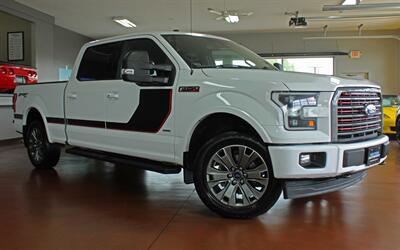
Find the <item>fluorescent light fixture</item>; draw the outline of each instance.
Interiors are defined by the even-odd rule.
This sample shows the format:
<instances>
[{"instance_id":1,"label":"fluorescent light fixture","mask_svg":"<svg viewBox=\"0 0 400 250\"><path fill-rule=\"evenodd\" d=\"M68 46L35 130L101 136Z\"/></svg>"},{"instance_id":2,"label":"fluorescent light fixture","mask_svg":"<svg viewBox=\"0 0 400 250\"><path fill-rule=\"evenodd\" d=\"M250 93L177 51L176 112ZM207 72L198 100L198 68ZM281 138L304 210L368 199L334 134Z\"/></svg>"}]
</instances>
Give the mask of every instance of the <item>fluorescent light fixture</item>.
<instances>
[{"instance_id":1,"label":"fluorescent light fixture","mask_svg":"<svg viewBox=\"0 0 400 250\"><path fill-rule=\"evenodd\" d=\"M360 4L361 0L344 0L342 4L343 5L355 5Z\"/></svg>"},{"instance_id":2,"label":"fluorescent light fixture","mask_svg":"<svg viewBox=\"0 0 400 250\"><path fill-rule=\"evenodd\" d=\"M135 28L136 26L136 24L135 24L125 17L115 17L114 16L113 21L127 28Z\"/></svg>"},{"instance_id":3,"label":"fluorescent light fixture","mask_svg":"<svg viewBox=\"0 0 400 250\"><path fill-rule=\"evenodd\" d=\"M400 36L394 35L375 35L373 36L333 36L327 37L329 36L315 37L303 37L303 40L333 40L358 39L395 39L400 41Z\"/></svg>"},{"instance_id":4,"label":"fluorescent light fixture","mask_svg":"<svg viewBox=\"0 0 400 250\"><path fill-rule=\"evenodd\" d=\"M382 14L362 15L358 15L338 16L315 16L307 17L305 18L309 21L327 21L334 20L338 21L343 20L365 19L377 19L394 18L398 18L400 17L400 13L394 13L392 14Z\"/></svg>"},{"instance_id":5,"label":"fluorescent light fixture","mask_svg":"<svg viewBox=\"0 0 400 250\"><path fill-rule=\"evenodd\" d=\"M229 15L225 17L225 21L229 23L238 23L239 21L239 16L237 15Z\"/></svg>"},{"instance_id":6,"label":"fluorescent light fixture","mask_svg":"<svg viewBox=\"0 0 400 250\"><path fill-rule=\"evenodd\" d=\"M400 3L377 3L375 4L350 4L344 5L346 4L336 5L324 5L323 7L323 11L340 11L359 10L357 11L367 10L396 11L400 10Z\"/></svg>"}]
</instances>

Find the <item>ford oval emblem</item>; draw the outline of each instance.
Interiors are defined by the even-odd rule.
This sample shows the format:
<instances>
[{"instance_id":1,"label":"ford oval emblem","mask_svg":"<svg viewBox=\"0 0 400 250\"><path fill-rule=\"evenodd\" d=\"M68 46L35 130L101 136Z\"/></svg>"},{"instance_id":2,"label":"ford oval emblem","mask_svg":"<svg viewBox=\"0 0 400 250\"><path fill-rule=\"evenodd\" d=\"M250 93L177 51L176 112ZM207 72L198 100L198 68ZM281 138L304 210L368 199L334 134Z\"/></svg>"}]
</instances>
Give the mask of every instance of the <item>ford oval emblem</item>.
<instances>
[{"instance_id":1,"label":"ford oval emblem","mask_svg":"<svg viewBox=\"0 0 400 250\"><path fill-rule=\"evenodd\" d=\"M373 115L377 113L377 108L374 104L370 104L366 106L365 109L365 113L368 115Z\"/></svg>"}]
</instances>

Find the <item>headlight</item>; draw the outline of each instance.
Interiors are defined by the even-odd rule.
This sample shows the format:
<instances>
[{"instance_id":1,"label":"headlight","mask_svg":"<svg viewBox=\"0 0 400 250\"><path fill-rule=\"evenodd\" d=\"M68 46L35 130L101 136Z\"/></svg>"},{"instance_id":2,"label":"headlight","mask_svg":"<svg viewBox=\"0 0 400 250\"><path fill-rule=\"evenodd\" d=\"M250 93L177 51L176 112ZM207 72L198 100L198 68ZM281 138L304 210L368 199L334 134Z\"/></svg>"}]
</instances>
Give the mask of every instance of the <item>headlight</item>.
<instances>
[{"instance_id":1,"label":"headlight","mask_svg":"<svg viewBox=\"0 0 400 250\"><path fill-rule=\"evenodd\" d=\"M291 92L273 92L272 97L273 101L280 107L283 112L284 116L285 124L286 129L291 130L317 130L317 125L318 117L328 115L328 110L323 109L318 106L318 101L319 93Z\"/></svg>"}]
</instances>

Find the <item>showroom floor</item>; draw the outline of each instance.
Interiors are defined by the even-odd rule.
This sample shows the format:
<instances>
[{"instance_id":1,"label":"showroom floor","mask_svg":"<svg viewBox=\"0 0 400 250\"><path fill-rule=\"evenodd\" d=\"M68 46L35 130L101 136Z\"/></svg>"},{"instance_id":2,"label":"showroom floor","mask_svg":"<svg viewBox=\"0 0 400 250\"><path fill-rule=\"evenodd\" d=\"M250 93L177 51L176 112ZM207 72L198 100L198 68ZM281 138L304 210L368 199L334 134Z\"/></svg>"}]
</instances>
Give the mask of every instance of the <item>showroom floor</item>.
<instances>
[{"instance_id":1,"label":"showroom floor","mask_svg":"<svg viewBox=\"0 0 400 250\"><path fill-rule=\"evenodd\" d=\"M293 249L375 249L379 250L400 249L400 148L396 143L392 143L387 164L373 169L363 183L339 192L307 199L287 200L281 199L270 212L256 219L248 220L232 220L220 218L209 211L201 202L195 192L193 185L183 185L181 175L168 176L137 170L131 167L117 166L73 156L65 155L56 170L33 170L28 160L22 145L13 143L0 147L0 249L59 250L86 249L130 249Z\"/></svg>"}]
</instances>

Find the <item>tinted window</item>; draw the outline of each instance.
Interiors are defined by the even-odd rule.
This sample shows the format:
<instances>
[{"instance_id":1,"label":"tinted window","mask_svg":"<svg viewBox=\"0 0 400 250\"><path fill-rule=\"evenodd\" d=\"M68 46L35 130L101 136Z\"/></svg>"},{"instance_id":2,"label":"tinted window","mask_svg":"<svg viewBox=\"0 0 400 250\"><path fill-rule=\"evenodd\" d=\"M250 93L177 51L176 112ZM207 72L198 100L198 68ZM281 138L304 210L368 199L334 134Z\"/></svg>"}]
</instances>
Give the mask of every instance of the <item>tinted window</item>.
<instances>
[{"instance_id":1,"label":"tinted window","mask_svg":"<svg viewBox=\"0 0 400 250\"><path fill-rule=\"evenodd\" d=\"M123 43L122 51L122 55L119 61L118 72L118 78L121 79L122 77L121 72L122 74L122 60L127 53L133 51L147 51L149 54L150 63L158 65L173 65L169 58L155 42L149 39L135 39L133 40L128 40ZM157 77L168 77L170 85L174 84L173 83L174 77L174 72L169 72L158 70L152 70L150 75Z\"/></svg>"},{"instance_id":2,"label":"tinted window","mask_svg":"<svg viewBox=\"0 0 400 250\"><path fill-rule=\"evenodd\" d=\"M166 55L157 44L153 41L149 39L137 39L133 40L125 41L123 47L123 53L124 55L129 52L132 51L146 51L149 53L149 57L152 63L157 64L172 64L168 57Z\"/></svg>"},{"instance_id":3,"label":"tinted window","mask_svg":"<svg viewBox=\"0 0 400 250\"><path fill-rule=\"evenodd\" d=\"M81 81L111 80L118 78L118 67L119 61L121 54L122 42L117 42L113 43L95 46L88 48L85 52L80 65L77 78Z\"/></svg>"},{"instance_id":4,"label":"tinted window","mask_svg":"<svg viewBox=\"0 0 400 250\"><path fill-rule=\"evenodd\" d=\"M253 52L231 41L222 39L201 36L181 35L164 35L164 37L191 68L233 68L256 69L260 69L275 70L275 68L263 59Z\"/></svg>"}]
</instances>

